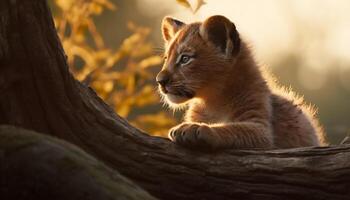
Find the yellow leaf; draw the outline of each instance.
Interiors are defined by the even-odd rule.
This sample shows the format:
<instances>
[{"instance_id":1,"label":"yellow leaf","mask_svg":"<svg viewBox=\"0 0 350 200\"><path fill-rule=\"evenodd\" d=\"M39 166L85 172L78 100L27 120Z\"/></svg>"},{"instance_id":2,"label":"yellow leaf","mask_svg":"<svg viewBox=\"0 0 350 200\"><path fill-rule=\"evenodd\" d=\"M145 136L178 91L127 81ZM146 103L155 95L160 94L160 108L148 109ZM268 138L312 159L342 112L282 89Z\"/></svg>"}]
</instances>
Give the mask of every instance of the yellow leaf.
<instances>
[{"instance_id":1,"label":"yellow leaf","mask_svg":"<svg viewBox=\"0 0 350 200\"><path fill-rule=\"evenodd\" d=\"M177 0L178 3L183 6L191 10L193 12L191 13L196 13L200 8L201 7L207 3L203 0Z\"/></svg>"},{"instance_id":2,"label":"yellow leaf","mask_svg":"<svg viewBox=\"0 0 350 200\"><path fill-rule=\"evenodd\" d=\"M106 93L110 93L113 89L114 83L113 85L113 81L108 81L104 83L103 88Z\"/></svg>"},{"instance_id":3,"label":"yellow leaf","mask_svg":"<svg viewBox=\"0 0 350 200\"><path fill-rule=\"evenodd\" d=\"M102 50L98 50L94 53L94 57L97 59L101 60L108 59L111 55L111 50L109 49L100 49Z\"/></svg>"},{"instance_id":4,"label":"yellow leaf","mask_svg":"<svg viewBox=\"0 0 350 200\"><path fill-rule=\"evenodd\" d=\"M126 118L131 110L131 105L133 104L134 100L132 97L128 97L128 98L124 96L122 100L118 103L116 103L115 109L119 115L125 118Z\"/></svg>"},{"instance_id":5,"label":"yellow leaf","mask_svg":"<svg viewBox=\"0 0 350 200\"><path fill-rule=\"evenodd\" d=\"M193 13L196 13L202 6L206 4L207 3L203 0L197 0L197 2L192 8Z\"/></svg>"},{"instance_id":6,"label":"yellow leaf","mask_svg":"<svg viewBox=\"0 0 350 200\"><path fill-rule=\"evenodd\" d=\"M116 8L116 6L114 4L107 0L95 0L96 2L102 5L108 9L113 10L117 9Z\"/></svg>"},{"instance_id":7,"label":"yellow leaf","mask_svg":"<svg viewBox=\"0 0 350 200\"><path fill-rule=\"evenodd\" d=\"M64 11L65 11L69 10L72 6L74 2L74 0L56 0L56 5L61 9Z\"/></svg>"},{"instance_id":8,"label":"yellow leaf","mask_svg":"<svg viewBox=\"0 0 350 200\"><path fill-rule=\"evenodd\" d=\"M130 106L125 104L122 105L117 108L116 107L117 112L120 116L126 118L124 117L128 117L127 116L130 111Z\"/></svg>"},{"instance_id":9,"label":"yellow leaf","mask_svg":"<svg viewBox=\"0 0 350 200\"><path fill-rule=\"evenodd\" d=\"M150 54L153 50L153 46L149 43L145 43L141 45L136 46L138 47L137 48L133 48L133 51L131 52L131 56L135 58L142 57Z\"/></svg>"},{"instance_id":10,"label":"yellow leaf","mask_svg":"<svg viewBox=\"0 0 350 200\"><path fill-rule=\"evenodd\" d=\"M128 77L127 78L127 84L126 88L127 87L126 89L129 94L132 94L135 89L135 78L134 76L130 76Z\"/></svg>"},{"instance_id":11,"label":"yellow leaf","mask_svg":"<svg viewBox=\"0 0 350 200\"><path fill-rule=\"evenodd\" d=\"M179 4L187 8L191 9L191 7L190 3L186 0L176 0Z\"/></svg>"},{"instance_id":12,"label":"yellow leaf","mask_svg":"<svg viewBox=\"0 0 350 200\"><path fill-rule=\"evenodd\" d=\"M143 88L136 97L135 100L135 106L142 107L150 104L154 104L159 102L159 100L156 94L154 87L150 86L152 85L147 85L143 87Z\"/></svg>"},{"instance_id":13,"label":"yellow leaf","mask_svg":"<svg viewBox=\"0 0 350 200\"><path fill-rule=\"evenodd\" d=\"M75 30L73 40L74 38L74 41L78 43L82 43L85 39L85 33L87 29L88 28L86 24L80 24Z\"/></svg>"},{"instance_id":14,"label":"yellow leaf","mask_svg":"<svg viewBox=\"0 0 350 200\"><path fill-rule=\"evenodd\" d=\"M96 3L91 3L89 7L90 11L94 14L96 15L100 15L101 14L103 10L102 6Z\"/></svg>"},{"instance_id":15,"label":"yellow leaf","mask_svg":"<svg viewBox=\"0 0 350 200\"><path fill-rule=\"evenodd\" d=\"M115 81L120 79L121 75L121 73L113 71L108 73L102 72L104 73L99 74L99 80L104 81L108 81L110 80ZM118 84L118 83L119 82L115 83Z\"/></svg>"},{"instance_id":16,"label":"yellow leaf","mask_svg":"<svg viewBox=\"0 0 350 200\"><path fill-rule=\"evenodd\" d=\"M145 59L142 60L139 64L140 68L145 69L152 66L156 66L162 63L162 60L160 56L153 56L149 57Z\"/></svg>"}]
</instances>

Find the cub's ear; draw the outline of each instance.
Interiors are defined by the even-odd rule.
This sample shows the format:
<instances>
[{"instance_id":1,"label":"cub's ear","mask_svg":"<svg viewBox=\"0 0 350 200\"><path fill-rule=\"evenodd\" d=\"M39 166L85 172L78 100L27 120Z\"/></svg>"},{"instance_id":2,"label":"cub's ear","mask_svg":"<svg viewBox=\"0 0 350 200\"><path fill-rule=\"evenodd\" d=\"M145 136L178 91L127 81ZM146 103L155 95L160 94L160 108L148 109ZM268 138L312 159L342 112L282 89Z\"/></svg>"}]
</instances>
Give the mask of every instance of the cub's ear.
<instances>
[{"instance_id":1,"label":"cub's ear","mask_svg":"<svg viewBox=\"0 0 350 200\"><path fill-rule=\"evenodd\" d=\"M212 16L205 20L200 27L200 35L206 40L210 42L220 50L224 54L228 57L234 56L238 54L240 50L240 43L241 43L239 35L234 24L230 20L223 16L217 15L216 16Z\"/></svg>"},{"instance_id":2,"label":"cub's ear","mask_svg":"<svg viewBox=\"0 0 350 200\"><path fill-rule=\"evenodd\" d=\"M174 36L179 29L186 24L178 20L171 17L164 17L162 23L162 28L161 26L163 38L166 41L164 42L169 42Z\"/></svg>"}]
</instances>

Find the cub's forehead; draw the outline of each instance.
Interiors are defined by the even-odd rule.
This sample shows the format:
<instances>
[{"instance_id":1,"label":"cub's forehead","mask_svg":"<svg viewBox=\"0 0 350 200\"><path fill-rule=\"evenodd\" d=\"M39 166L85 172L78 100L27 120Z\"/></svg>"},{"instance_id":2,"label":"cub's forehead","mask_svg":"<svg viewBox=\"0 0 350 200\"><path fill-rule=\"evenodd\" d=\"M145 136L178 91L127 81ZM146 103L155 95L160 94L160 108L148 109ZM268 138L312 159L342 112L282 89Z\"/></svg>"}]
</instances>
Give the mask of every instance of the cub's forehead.
<instances>
[{"instance_id":1,"label":"cub's forehead","mask_svg":"<svg viewBox=\"0 0 350 200\"><path fill-rule=\"evenodd\" d=\"M179 52L186 48L190 48L190 47L193 42L193 40L197 39L199 35L199 31L200 23L191 23L193 24L184 25L184 27L179 30L168 44L166 47L166 52L167 54L172 52L173 51Z\"/></svg>"}]
</instances>

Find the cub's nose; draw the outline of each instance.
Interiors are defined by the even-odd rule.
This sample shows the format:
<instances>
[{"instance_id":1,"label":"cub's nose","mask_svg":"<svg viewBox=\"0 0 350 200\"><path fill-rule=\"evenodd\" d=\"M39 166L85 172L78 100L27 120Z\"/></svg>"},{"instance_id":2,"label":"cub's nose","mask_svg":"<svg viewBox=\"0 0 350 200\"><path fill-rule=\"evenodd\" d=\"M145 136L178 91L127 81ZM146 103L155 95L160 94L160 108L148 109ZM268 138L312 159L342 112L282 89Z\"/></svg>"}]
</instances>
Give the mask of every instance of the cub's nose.
<instances>
[{"instance_id":1,"label":"cub's nose","mask_svg":"<svg viewBox=\"0 0 350 200\"><path fill-rule=\"evenodd\" d=\"M162 71L157 75L156 79L157 83L164 87L164 86L169 82L170 78L169 76L166 72Z\"/></svg>"}]
</instances>

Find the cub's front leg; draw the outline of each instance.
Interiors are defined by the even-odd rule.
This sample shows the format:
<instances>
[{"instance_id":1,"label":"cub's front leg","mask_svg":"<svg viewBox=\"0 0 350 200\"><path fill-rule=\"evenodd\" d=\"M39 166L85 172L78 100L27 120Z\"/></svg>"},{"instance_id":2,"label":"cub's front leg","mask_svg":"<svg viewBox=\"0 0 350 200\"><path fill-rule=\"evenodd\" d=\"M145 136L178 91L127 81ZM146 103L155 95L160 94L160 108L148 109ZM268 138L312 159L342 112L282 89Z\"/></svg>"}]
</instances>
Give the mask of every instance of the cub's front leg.
<instances>
[{"instance_id":1,"label":"cub's front leg","mask_svg":"<svg viewBox=\"0 0 350 200\"><path fill-rule=\"evenodd\" d=\"M211 148L215 149L218 145L218 140L217 142L218 136L214 130L207 125L203 123L196 123L184 122L170 129L169 133L168 135L170 139L176 143L189 148Z\"/></svg>"},{"instance_id":2,"label":"cub's front leg","mask_svg":"<svg viewBox=\"0 0 350 200\"><path fill-rule=\"evenodd\" d=\"M223 124L213 125L209 125L202 123L187 123L185 122L173 128L169 132L169 136L171 140L180 145L190 148L207 148L211 149L226 148L236 148L241 149L250 148L272 148L273 144L271 132L269 128L264 124L257 123L251 122L240 122Z\"/></svg>"}]
</instances>

